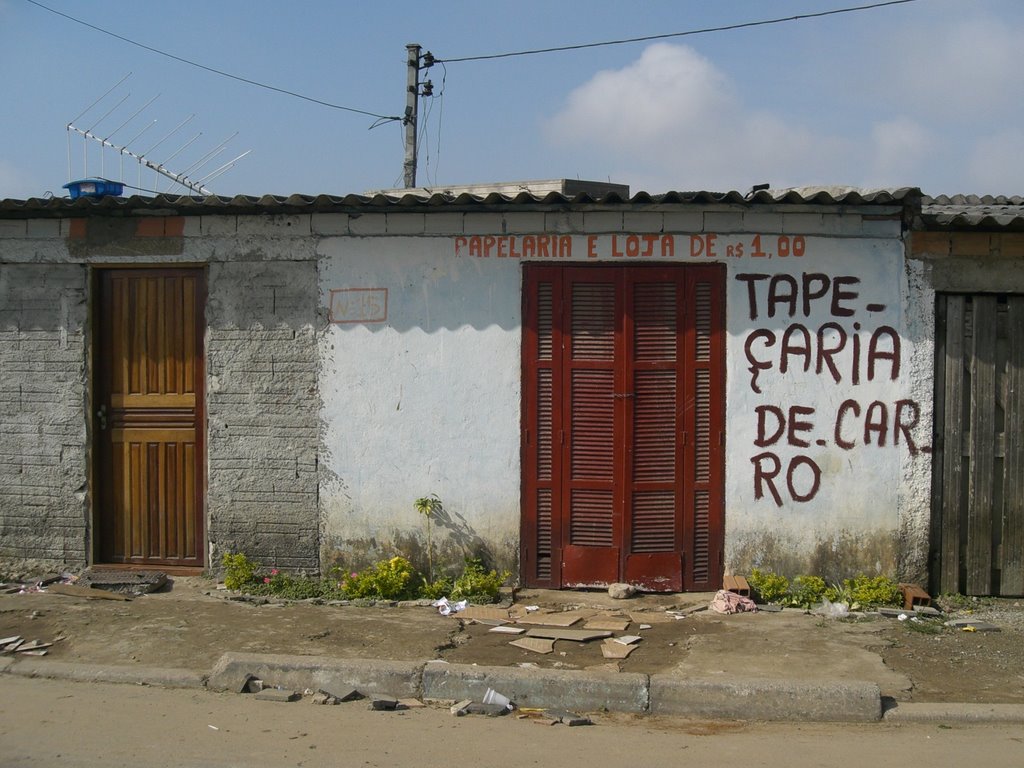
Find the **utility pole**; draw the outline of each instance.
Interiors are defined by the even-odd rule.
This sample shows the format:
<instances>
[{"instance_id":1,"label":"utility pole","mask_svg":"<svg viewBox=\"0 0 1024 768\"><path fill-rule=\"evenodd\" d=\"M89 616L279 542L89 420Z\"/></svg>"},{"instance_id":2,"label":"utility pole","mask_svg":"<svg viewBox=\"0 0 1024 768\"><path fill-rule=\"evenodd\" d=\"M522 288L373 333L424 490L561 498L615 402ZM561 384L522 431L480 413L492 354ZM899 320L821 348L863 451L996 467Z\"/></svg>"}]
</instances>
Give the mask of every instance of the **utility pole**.
<instances>
[{"instance_id":1,"label":"utility pole","mask_svg":"<svg viewBox=\"0 0 1024 768\"><path fill-rule=\"evenodd\" d=\"M417 133L420 56L421 46L417 44L407 44L407 102L404 119L405 133L404 186L409 189L416 186L417 158Z\"/></svg>"}]
</instances>

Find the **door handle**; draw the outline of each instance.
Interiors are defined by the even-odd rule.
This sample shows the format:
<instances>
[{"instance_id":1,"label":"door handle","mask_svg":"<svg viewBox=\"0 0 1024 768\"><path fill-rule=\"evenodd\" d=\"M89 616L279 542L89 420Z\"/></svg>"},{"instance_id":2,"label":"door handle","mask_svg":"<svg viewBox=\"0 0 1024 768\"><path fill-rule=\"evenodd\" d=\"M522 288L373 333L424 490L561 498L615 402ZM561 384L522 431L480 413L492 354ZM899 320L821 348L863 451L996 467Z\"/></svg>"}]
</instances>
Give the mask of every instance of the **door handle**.
<instances>
[{"instance_id":1,"label":"door handle","mask_svg":"<svg viewBox=\"0 0 1024 768\"><path fill-rule=\"evenodd\" d=\"M96 416L98 420L100 430L107 430L107 410L105 405L101 405L99 409L96 412Z\"/></svg>"}]
</instances>

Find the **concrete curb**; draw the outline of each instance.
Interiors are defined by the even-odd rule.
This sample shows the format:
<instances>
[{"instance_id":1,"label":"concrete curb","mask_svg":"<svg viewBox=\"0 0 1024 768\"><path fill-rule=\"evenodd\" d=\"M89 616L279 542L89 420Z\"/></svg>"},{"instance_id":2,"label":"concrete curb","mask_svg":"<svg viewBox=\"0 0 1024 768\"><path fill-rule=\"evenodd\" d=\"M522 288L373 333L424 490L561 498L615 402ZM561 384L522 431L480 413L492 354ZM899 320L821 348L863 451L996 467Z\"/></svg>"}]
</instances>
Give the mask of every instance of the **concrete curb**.
<instances>
[{"instance_id":1,"label":"concrete curb","mask_svg":"<svg viewBox=\"0 0 1024 768\"><path fill-rule=\"evenodd\" d=\"M423 699L457 700L466 699L481 700L488 688L492 688L522 707L554 708L587 711L603 710L636 713L646 712L649 702L648 676L642 674L605 672L582 673L573 671L526 669L514 667L491 667L430 662L426 664L423 674Z\"/></svg>"},{"instance_id":2,"label":"concrete curb","mask_svg":"<svg viewBox=\"0 0 1024 768\"><path fill-rule=\"evenodd\" d=\"M1024 704L935 703L894 703L884 711L883 717L886 722L895 722L922 723L926 722L985 723L1024 723Z\"/></svg>"},{"instance_id":3,"label":"concrete curb","mask_svg":"<svg viewBox=\"0 0 1024 768\"><path fill-rule=\"evenodd\" d=\"M269 685L298 690L322 688L336 695L355 688L365 694L386 694L402 698L419 696L424 663L366 659L336 659L331 657L227 653L218 661L210 675L207 685L212 690L238 692L248 675L252 675Z\"/></svg>"},{"instance_id":4,"label":"concrete curb","mask_svg":"<svg viewBox=\"0 0 1024 768\"><path fill-rule=\"evenodd\" d=\"M650 710L652 714L703 718L778 721L837 722L876 722L882 717L881 696L878 684L863 682L813 682L765 679L750 679L739 681L675 678L663 675L652 675L650 681Z\"/></svg>"},{"instance_id":5,"label":"concrete curb","mask_svg":"<svg viewBox=\"0 0 1024 768\"><path fill-rule=\"evenodd\" d=\"M0 673L75 681L149 685L170 688L207 688L217 691L237 691L250 674L271 685L298 690L322 688L339 694L354 688L364 693L439 700L480 699L489 687L523 706L589 711L609 711L700 718L777 721L875 722L1024 723L1024 704L890 703L884 711L878 685L868 682L683 679L662 675L491 667L458 664L262 654L229 653L222 655L209 676L191 670L128 666L97 665L0 657Z\"/></svg>"},{"instance_id":6,"label":"concrete curb","mask_svg":"<svg viewBox=\"0 0 1024 768\"><path fill-rule=\"evenodd\" d=\"M7 673L25 677L36 677L88 682L122 683L173 688L201 689L205 687L206 675L195 671L182 669L83 664L53 661L22 660L18 659L6 669Z\"/></svg>"}]
</instances>

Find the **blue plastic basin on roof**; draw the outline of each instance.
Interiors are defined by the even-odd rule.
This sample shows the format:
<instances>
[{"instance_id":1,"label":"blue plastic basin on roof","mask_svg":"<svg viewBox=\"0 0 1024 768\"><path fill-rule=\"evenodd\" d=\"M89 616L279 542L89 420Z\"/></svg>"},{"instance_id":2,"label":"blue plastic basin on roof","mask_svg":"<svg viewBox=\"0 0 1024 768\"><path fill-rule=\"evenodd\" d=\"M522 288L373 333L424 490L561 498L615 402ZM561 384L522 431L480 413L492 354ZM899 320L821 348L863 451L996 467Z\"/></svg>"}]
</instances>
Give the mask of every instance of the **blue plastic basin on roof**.
<instances>
[{"instance_id":1,"label":"blue plastic basin on roof","mask_svg":"<svg viewBox=\"0 0 1024 768\"><path fill-rule=\"evenodd\" d=\"M100 178L89 178L72 181L62 186L69 191L72 200L82 197L122 196L124 187L122 183Z\"/></svg>"}]
</instances>

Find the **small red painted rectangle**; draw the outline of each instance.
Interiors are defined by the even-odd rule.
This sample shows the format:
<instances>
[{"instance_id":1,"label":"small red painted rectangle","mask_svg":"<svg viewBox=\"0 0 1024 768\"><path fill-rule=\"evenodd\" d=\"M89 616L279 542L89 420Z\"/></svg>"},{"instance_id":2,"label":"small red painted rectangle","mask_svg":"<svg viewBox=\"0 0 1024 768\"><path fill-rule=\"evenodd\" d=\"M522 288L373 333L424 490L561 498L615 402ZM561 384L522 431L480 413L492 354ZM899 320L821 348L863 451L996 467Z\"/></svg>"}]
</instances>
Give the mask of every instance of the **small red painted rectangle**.
<instances>
[{"instance_id":1,"label":"small red painted rectangle","mask_svg":"<svg viewBox=\"0 0 1024 768\"><path fill-rule=\"evenodd\" d=\"M337 324L386 322L387 318L388 296L388 288L354 288L350 289L330 289L329 318L331 323Z\"/></svg>"}]
</instances>

